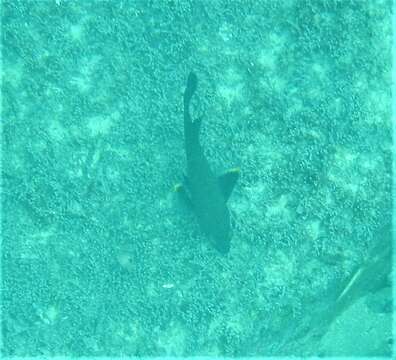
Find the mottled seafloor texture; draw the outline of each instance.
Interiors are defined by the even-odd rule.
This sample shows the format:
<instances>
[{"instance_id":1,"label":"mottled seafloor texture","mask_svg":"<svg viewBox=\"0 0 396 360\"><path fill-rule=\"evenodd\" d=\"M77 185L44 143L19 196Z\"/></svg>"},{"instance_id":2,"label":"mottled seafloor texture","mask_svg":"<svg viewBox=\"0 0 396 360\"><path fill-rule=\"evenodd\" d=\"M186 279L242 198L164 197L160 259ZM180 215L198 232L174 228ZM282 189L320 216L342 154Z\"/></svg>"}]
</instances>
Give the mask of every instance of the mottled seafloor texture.
<instances>
[{"instance_id":1,"label":"mottled seafloor texture","mask_svg":"<svg viewBox=\"0 0 396 360\"><path fill-rule=\"evenodd\" d=\"M2 281L2 355L29 356L209 355L214 356L291 355L354 356L389 355L392 347L390 258L391 178L391 1L314 0L172 1L22 1L2 1ZM179 202L172 189L182 178L185 166L182 99L186 76L193 68L200 82L193 109L195 116L204 114L201 138L207 156L216 174L239 165L242 174L229 203L234 228L230 254L221 257L210 245L190 212Z\"/></svg>"}]
</instances>

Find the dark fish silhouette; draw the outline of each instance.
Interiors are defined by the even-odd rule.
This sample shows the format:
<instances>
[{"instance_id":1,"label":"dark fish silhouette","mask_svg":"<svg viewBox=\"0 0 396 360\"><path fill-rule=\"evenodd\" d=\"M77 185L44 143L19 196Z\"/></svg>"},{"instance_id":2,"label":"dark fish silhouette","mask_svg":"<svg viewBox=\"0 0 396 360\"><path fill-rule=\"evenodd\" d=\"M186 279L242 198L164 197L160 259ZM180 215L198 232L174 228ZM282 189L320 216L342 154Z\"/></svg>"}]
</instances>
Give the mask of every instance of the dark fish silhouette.
<instances>
[{"instance_id":1,"label":"dark fish silhouette","mask_svg":"<svg viewBox=\"0 0 396 360\"><path fill-rule=\"evenodd\" d=\"M231 238L230 217L226 202L231 194L234 187L239 176L239 169L232 169L220 177L216 177L211 170L199 141L199 134L202 117L193 121L190 115L189 107L191 99L197 87L197 77L192 71L188 77L187 84L184 95L184 126L185 146L187 162L187 174L184 180L184 186L180 185L176 186L176 190L180 193L184 200L190 205L197 217L200 227L209 237L214 246L220 253L225 254L229 251Z\"/></svg>"}]
</instances>

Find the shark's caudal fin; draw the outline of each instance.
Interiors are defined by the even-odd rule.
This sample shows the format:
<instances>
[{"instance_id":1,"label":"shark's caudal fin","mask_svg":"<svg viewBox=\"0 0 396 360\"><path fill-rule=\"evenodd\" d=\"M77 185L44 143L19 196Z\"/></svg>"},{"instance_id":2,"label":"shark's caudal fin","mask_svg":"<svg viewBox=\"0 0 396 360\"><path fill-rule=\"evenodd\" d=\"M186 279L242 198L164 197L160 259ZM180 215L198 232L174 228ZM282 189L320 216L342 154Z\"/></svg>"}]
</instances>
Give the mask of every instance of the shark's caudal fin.
<instances>
[{"instance_id":1,"label":"shark's caudal fin","mask_svg":"<svg viewBox=\"0 0 396 360\"><path fill-rule=\"evenodd\" d=\"M240 169L238 168L233 168L235 169L231 169L224 174L220 176L219 177L218 179L219 185L225 200L227 201L229 198L239 177Z\"/></svg>"},{"instance_id":2,"label":"shark's caudal fin","mask_svg":"<svg viewBox=\"0 0 396 360\"><path fill-rule=\"evenodd\" d=\"M200 116L200 117L194 120L191 125L191 130L195 138L199 138L200 129L202 121L203 116Z\"/></svg>"},{"instance_id":3,"label":"shark's caudal fin","mask_svg":"<svg viewBox=\"0 0 396 360\"><path fill-rule=\"evenodd\" d=\"M190 103L193 96L197 88L197 81L198 83L197 76L192 72L188 75L187 84L184 94L184 121L185 137L187 141L191 141L193 139L198 139L199 135L200 128L202 120L202 116L198 118L193 121L190 114Z\"/></svg>"},{"instance_id":4,"label":"shark's caudal fin","mask_svg":"<svg viewBox=\"0 0 396 360\"><path fill-rule=\"evenodd\" d=\"M188 111L188 107L191 99L197 88L197 77L194 72L190 72L189 76L188 76L186 88L184 94L184 106Z\"/></svg>"}]
</instances>

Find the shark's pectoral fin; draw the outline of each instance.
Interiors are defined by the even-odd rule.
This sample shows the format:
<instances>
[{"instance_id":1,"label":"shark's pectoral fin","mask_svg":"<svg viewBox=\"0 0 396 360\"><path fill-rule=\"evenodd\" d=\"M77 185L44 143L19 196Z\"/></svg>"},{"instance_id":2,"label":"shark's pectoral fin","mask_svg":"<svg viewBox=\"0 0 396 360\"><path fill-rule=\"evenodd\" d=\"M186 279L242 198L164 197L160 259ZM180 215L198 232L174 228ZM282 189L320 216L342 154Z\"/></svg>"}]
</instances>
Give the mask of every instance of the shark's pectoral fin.
<instances>
[{"instance_id":1,"label":"shark's pectoral fin","mask_svg":"<svg viewBox=\"0 0 396 360\"><path fill-rule=\"evenodd\" d=\"M179 196L182 201L189 209L193 209L193 206L192 201L184 185L180 184L176 184L178 185L175 185L174 190ZM186 180L186 177L185 178Z\"/></svg>"},{"instance_id":2,"label":"shark's pectoral fin","mask_svg":"<svg viewBox=\"0 0 396 360\"><path fill-rule=\"evenodd\" d=\"M228 200L239 177L240 169L238 168L233 168L235 169L231 169L224 174L220 176L219 177L218 179L220 188L224 197L226 201Z\"/></svg>"}]
</instances>

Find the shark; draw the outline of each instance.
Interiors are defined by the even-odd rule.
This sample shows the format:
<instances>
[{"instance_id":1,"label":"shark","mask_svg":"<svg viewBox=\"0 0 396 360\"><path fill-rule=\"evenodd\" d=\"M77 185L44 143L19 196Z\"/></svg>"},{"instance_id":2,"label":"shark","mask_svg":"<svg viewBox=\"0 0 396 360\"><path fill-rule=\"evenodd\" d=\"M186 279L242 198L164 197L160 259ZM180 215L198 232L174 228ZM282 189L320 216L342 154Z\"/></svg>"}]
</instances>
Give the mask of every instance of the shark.
<instances>
[{"instance_id":1,"label":"shark","mask_svg":"<svg viewBox=\"0 0 396 360\"><path fill-rule=\"evenodd\" d=\"M191 72L188 76L183 100L184 110L184 138L187 166L186 172L183 183L176 185L175 189L194 212L200 227L218 252L224 255L230 251L231 233L230 215L227 203L229 198L239 177L240 168L233 168L220 176L216 176L211 169L200 142L199 134L202 121L202 116L193 120L190 113L190 106L191 100L197 88L198 80L195 73Z\"/></svg>"}]
</instances>

